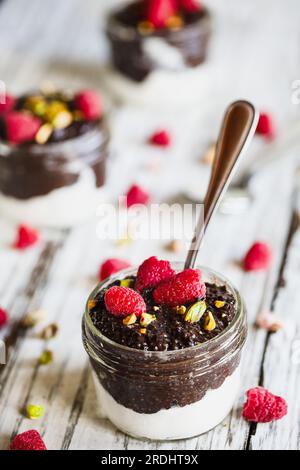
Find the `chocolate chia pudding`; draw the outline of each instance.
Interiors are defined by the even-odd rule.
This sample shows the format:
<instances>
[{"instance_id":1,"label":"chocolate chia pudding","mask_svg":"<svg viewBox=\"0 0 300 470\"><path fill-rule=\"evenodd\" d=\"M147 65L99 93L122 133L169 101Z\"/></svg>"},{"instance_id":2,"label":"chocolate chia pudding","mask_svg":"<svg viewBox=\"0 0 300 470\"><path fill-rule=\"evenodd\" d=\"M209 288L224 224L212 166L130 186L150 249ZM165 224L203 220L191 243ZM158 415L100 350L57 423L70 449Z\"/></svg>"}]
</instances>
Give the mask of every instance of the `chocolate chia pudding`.
<instances>
[{"instance_id":1,"label":"chocolate chia pudding","mask_svg":"<svg viewBox=\"0 0 300 470\"><path fill-rule=\"evenodd\" d=\"M174 103L183 92L185 98L196 98L201 87L203 63L206 59L208 46L211 33L211 20L209 11L195 1L195 8L191 11L183 6L166 8L163 18L160 11L156 11L156 6L152 0L143 0L131 2L112 12L109 16L106 28L106 32L111 48L111 72L109 80L111 86L119 98L126 101L130 100L153 103L165 98L164 94L167 93Z\"/></svg>"},{"instance_id":2,"label":"chocolate chia pudding","mask_svg":"<svg viewBox=\"0 0 300 470\"><path fill-rule=\"evenodd\" d=\"M103 197L103 188L105 181L105 168L107 155L108 135L104 120L101 96L93 90L82 90L75 94L59 91L44 92L39 91L18 97L7 96L7 106L0 108L0 209L2 213L17 220L38 225L55 226L70 226L80 223L93 215L96 207Z\"/></svg>"},{"instance_id":3,"label":"chocolate chia pudding","mask_svg":"<svg viewBox=\"0 0 300 470\"><path fill-rule=\"evenodd\" d=\"M131 435L153 439L175 439L191 437L206 432L222 421L231 410L238 390L241 353L246 336L245 312L239 295L227 280L208 269L182 271L183 267L179 263L172 266L153 257L144 262L138 271L131 270L120 273L100 284L90 296L83 322L83 341L94 371L95 381L102 413L124 432ZM140 276L145 275L145 268L151 271L150 276L146 273L146 283L140 282ZM167 277L159 279L159 269Z\"/></svg>"}]
</instances>

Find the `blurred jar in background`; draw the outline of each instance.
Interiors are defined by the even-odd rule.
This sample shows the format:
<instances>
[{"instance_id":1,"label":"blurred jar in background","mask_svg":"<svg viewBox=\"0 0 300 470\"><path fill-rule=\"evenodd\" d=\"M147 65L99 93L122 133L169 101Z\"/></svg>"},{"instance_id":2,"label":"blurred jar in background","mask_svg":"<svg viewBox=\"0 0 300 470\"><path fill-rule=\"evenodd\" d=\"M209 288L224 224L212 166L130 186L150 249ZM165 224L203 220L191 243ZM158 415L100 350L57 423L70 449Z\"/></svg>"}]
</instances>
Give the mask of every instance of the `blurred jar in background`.
<instances>
[{"instance_id":1,"label":"blurred jar in background","mask_svg":"<svg viewBox=\"0 0 300 470\"><path fill-rule=\"evenodd\" d=\"M97 207L104 197L105 170L108 151L109 136L103 117L102 104L98 93L91 90L84 90L74 95L58 92L47 94L37 93L23 96L15 100L12 108L1 114L0 143L0 211L9 218L35 225L55 227L67 227L82 223L94 215Z\"/></svg>"}]
</instances>

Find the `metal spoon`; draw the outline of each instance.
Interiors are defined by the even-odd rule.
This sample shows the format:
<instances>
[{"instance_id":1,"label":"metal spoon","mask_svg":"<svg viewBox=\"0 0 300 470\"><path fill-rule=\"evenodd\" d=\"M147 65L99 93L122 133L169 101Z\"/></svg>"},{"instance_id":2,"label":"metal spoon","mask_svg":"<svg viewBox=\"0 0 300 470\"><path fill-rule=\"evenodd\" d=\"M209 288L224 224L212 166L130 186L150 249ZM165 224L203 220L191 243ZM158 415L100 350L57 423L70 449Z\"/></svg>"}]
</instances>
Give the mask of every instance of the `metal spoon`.
<instances>
[{"instance_id":1,"label":"metal spoon","mask_svg":"<svg viewBox=\"0 0 300 470\"><path fill-rule=\"evenodd\" d=\"M213 165L209 184L204 202L204 212L200 216L195 230L195 234L190 247L185 264L185 268L190 268L195 266L197 256L208 225L224 194L233 177L241 158L250 144L256 128L258 120L258 115L253 105L249 102L240 100L233 103L226 110L217 144L216 154Z\"/></svg>"}]
</instances>

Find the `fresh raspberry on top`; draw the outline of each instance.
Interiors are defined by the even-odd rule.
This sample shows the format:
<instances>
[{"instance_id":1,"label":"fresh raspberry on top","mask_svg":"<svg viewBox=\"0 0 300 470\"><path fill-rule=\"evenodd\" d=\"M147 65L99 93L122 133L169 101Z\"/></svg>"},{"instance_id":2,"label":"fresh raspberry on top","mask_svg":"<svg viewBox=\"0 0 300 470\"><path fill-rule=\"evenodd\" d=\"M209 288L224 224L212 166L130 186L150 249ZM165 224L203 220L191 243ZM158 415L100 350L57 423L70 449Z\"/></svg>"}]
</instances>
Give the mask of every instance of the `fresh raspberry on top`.
<instances>
[{"instance_id":1,"label":"fresh raspberry on top","mask_svg":"<svg viewBox=\"0 0 300 470\"><path fill-rule=\"evenodd\" d=\"M245 270L248 271L266 270L270 267L272 259L272 253L271 249L268 244L261 242L255 242L252 246L248 251L244 259L243 265Z\"/></svg>"},{"instance_id":2,"label":"fresh raspberry on top","mask_svg":"<svg viewBox=\"0 0 300 470\"><path fill-rule=\"evenodd\" d=\"M137 291L141 292L143 289L157 286L161 281L169 279L175 275L175 271L171 267L169 261L159 260L153 256L143 262L138 269L135 287Z\"/></svg>"},{"instance_id":3,"label":"fresh raspberry on top","mask_svg":"<svg viewBox=\"0 0 300 470\"><path fill-rule=\"evenodd\" d=\"M153 296L156 303L169 306L173 306L182 305L202 298L205 296L206 290L205 284L202 280L202 274L200 270L194 269L187 269L168 280L163 282L154 289Z\"/></svg>"},{"instance_id":4,"label":"fresh raspberry on top","mask_svg":"<svg viewBox=\"0 0 300 470\"><path fill-rule=\"evenodd\" d=\"M199 1L197 0L178 0L179 6L184 10L187 12L192 13L201 10L201 5Z\"/></svg>"},{"instance_id":5,"label":"fresh raspberry on top","mask_svg":"<svg viewBox=\"0 0 300 470\"><path fill-rule=\"evenodd\" d=\"M99 274L99 278L101 281L122 270L127 268L131 266L131 265L128 261L116 258L110 258L112 259L107 259L100 267Z\"/></svg>"},{"instance_id":6,"label":"fresh raspberry on top","mask_svg":"<svg viewBox=\"0 0 300 470\"><path fill-rule=\"evenodd\" d=\"M29 430L14 437L10 445L10 450L25 451L42 451L47 450L46 446L43 440L38 431L34 430Z\"/></svg>"},{"instance_id":7,"label":"fresh raspberry on top","mask_svg":"<svg viewBox=\"0 0 300 470\"><path fill-rule=\"evenodd\" d=\"M127 201L127 206L128 208L136 204L140 204L145 205L150 201L150 196L147 191L144 190L141 186L137 185L132 185L128 191L126 195Z\"/></svg>"},{"instance_id":8,"label":"fresh raspberry on top","mask_svg":"<svg viewBox=\"0 0 300 470\"><path fill-rule=\"evenodd\" d=\"M275 138L276 136L276 131L274 123L272 118L270 114L266 113L261 113L259 117L258 127L257 125L256 133L263 136L267 139L271 140Z\"/></svg>"},{"instance_id":9,"label":"fresh raspberry on top","mask_svg":"<svg viewBox=\"0 0 300 470\"><path fill-rule=\"evenodd\" d=\"M41 120L27 112L23 111L14 111L6 115L5 119L6 127L7 140L11 143L16 144L20 144L34 140L35 136L39 129L41 125Z\"/></svg>"},{"instance_id":10,"label":"fresh raspberry on top","mask_svg":"<svg viewBox=\"0 0 300 470\"><path fill-rule=\"evenodd\" d=\"M281 419L287 414L287 409L288 409L286 401L281 397L274 395L266 389L262 387L256 387L247 391L247 401L244 405L243 410L243 416L246 420L251 421L258 423L266 423Z\"/></svg>"},{"instance_id":11,"label":"fresh raspberry on top","mask_svg":"<svg viewBox=\"0 0 300 470\"><path fill-rule=\"evenodd\" d=\"M156 132L150 137L149 142L151 143L150 144L163 147L168 147L171 143L171 138L169 133L165 130L161 130Z\"/></svg>"},{"instance_id":12,"label":"fresh raspberry on top","mask_svg":"<svg viewBox=\"0 0 300 470\"><path fill-rule=\"evenodd\" d=\"M97 119L101 117L103 113L103 105L101 96L98 91L90 89L82 90L75 95L75 107L82 112L86 120L93 120Z\"/></svg>"},{"instance_id":13,"label":"fresh raspberry on top","mask_svg":"<svg viewBox=\"0 0 300 470\"><path fill-rule=\"evenodd\" d=\"M8 315L6 311L7 310L5 310L0 307L0 329L6 325L8 321Z\"/></svg>"},{"instance_id":14,"label":"fresh raspberry on top","mask_svg":"<svg viewBox=\"0 0 300 470\"><path fill-rule=\"evenodd\" d=\"M159 29L165 27L169 18L173 16L176 12L177 2L176 0L146 0L145 4L146 6L146 18L155 28Z\"/></svg>"},{"instance_id":15,"label":"fresh raspberry on top","mask_svg":"<svg viewBox=\"0 0 300 470\"><path fill-rule=\"evenodd\" d=\"M5 114L13 110L15 103L15 99L12 95L6 94L2 100L0 98L0 114L1 115ZM3 102L1 102L1 101L5 101Z\"/></svg>"},{"instance_id":16,"label":"fresh raspberry on top","mask_svg":"<svg viewBox=\"0 0 300 470\"><path fill-rule=\"evenodd\" d=\"M114 286L109 288L104 297L106 307L108 311L112 314L116 316L124 317L133 313L138 317L143 313L146 312L146 306L144 300L139 293L130 288L124 287Z\"/></svg>"},{"instance_id":17,"label":"fresh raspberry on top","mask_svg":"<svg viewBox=\"0 0 300 470\"><path fill-rule=\"evenodd\" d=\"M40 237L40 235L38 231L34 229L22 224L23 225L19 225L17 233L16 239L13 246L17 249L22 250L34 245L39 241Z\"/></svg>"}]
</instances>

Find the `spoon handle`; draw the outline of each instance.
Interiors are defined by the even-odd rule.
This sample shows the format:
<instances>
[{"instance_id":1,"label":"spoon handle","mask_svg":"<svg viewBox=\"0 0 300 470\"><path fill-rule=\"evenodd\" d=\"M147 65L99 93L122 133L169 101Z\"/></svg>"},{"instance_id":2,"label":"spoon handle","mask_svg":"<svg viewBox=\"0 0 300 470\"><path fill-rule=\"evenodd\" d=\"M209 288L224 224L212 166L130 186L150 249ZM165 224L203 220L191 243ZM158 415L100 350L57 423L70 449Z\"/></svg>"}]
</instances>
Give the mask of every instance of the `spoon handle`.
<instances>
[{"instance_id":1,"label":"spoon handle","mask_svg":"<svg viewBox=\"0 0 300 470\"><path fill-rule=\"evenodd\" d=\"M254 107L250 102L240 100L232 103L226 110L218 139L215 159L213 165L209 184L204 202L204 207L203 211L200 215L196 228L194 237L186 259L185 268L191 268L195 266L196 261L199 250L208 225L214 212L217 208L223 195L232 179L243 154L248 147L254 134L255 130L257 126L258 116Z\"/></svg>"}]
</instances>

